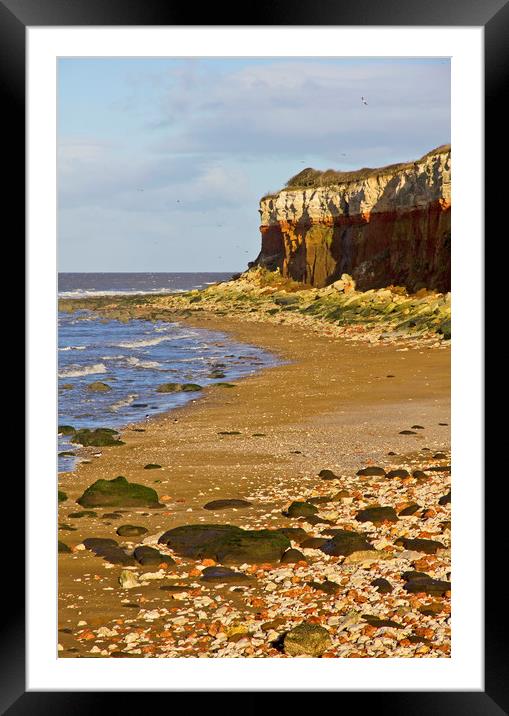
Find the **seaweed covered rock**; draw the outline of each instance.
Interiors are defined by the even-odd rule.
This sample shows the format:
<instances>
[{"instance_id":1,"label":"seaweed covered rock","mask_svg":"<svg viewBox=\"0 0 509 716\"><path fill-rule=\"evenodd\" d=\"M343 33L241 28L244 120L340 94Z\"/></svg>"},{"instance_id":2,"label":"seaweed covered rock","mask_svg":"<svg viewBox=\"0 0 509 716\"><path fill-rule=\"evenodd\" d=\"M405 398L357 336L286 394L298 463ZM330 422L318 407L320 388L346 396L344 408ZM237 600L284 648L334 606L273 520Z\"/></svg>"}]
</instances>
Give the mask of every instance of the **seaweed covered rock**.
<instances>
[{"instance_id":1,"label":"seaweed covered rock","mask_svg":"<svg viewBox=\"0 0 509 716\"><path fill-rule=\"evenodd\" d=\"M103 558L112 564L117 564L125 566L131 566L135 565L135 560L120 548L115 540L108 538L88 538L83 541L84 546L95 554L95 555Z\"/></svg>"},{"instance_id":2,"label":"seaweed covered rock","mask_svg":"<svg viewBox=\"0 0 509 716\"><path fill-rule=\"evenodd\" d=\"M226 567L216 566L209 566L202 571L201 580L207 582L241 582L250 581L252 578L242 572L238 572Z\"/></svg>"},{"instance_id":3,"label":"seaweed covered rock","mask_svg":"<svg viewBox=\"0 0 509 716\"><path fill-rule=\"evenodd\" d=\"M420 538L410 538L400 537L395 542L396 545L401 545L406 550L421 552L428 554L436 554L437 550L445 548L444 544L436 540Z\"/></svg>"},{"instance_id":4,"label":"seaweed covered rock","mask_svg":"<svg viewBox=\"0 0 509 716\"><path fill-rule=\"evenodd\" d=\"M93 392L107 392L111 390L112 390L111 386L101 381L94 381L87 386L88 390L92 391Z\"/></svg>"},{"instance_id":5,"label":"seaweed covered rock","mask_svg":"<svg viewBox=\"0 0 509 716\"><path fill-rule=\"evenodd\" d=\"M331 640L328 632L324 627L314 624L302 623L291 630L284 636L284 652L290 656L295 657L302 656L319 657L328 649L331 644Z\"/></svg>"},{"instance_id":6,"label":"seaweed covered rock","mask_svg":"<svg viewBox=\"0 0 509 716\"><path fill-rule=\"evenodd\" d=\"M318 512L318 508L310 503L308 502L294 501L288 508L284 514L289 517L308 517L314 515Z\"/></svg>"},{"instance_id":7,"label":"seaweed covered rock","mask_svg":"<svg viewBox=\"0 0 509 716\"><path fill-rule=\"evenodd\" d=\"M140 536L147 533L148 529L142 526L132 525L122 525L116 531L119 536L125 537Z\"/></svg>"},{"instance_id":8,"label":"seaweed covered rock","mask_svg":"<svg viewBox=\"0 0 509 716\"><path fill-rule=\"evenodd\" d=\"M287 537L277 531L263 530L246 530L232 525L218 524L207 524L179 526L166 532L159 538L159 543L165 544L179 555L196 559L211 558L218 562L229 563L251 563L278 562L284 553L291 545Z\"/></svg>"},{"instance_id":9,"label":"seaweed covered rock","mask_svg":"<svg viewBox=\"0 0 509 716\"><path fill-rule=\"evenodd\" d=\"M383 468L376 466L370 466L359 470L355 473L359 476L384 476L387 474Z\"/></svg>"},{"instance_id":10,"label":"seaweed covered rock","mask_svg":"<svg viewBox=\"0 0 509 716\"><path fill-rule=\"evenodd\" d=\"M164 563L168 565L176 564L175 562L171 557L160 552L151 546L141 545L135 548L133 555L137 562L144 566L153 565L158 565Z\"/></svg>"},{"instance_id":11,"label":"seaweed covered rock","mask_svg":"<svg viewBox=\"0 0 509 716\"><path fill-rule=\"evenodd\" d=\"M161 384L156 388L156 392L163 393L167 393L176 392L180 390L180 384L176 383L163 383L165 384Z\"/></svg>"},{"instance_id":12,"label":"seaweed covered rock","mask_svg":"<svg viewBox=\"0 0 509 716\"><path fill-rule=\"evenodd\" d=\"M375 549L366 539L362 534L351 531L338 529L333 531L333 536L320 547L321 551L328 555L337 556L347 556L358 551L370 551Z\"/></svg>"},{"instance_id":13,"label":"seaweed covered rock","mask_svg":"<svg viewBox=\"0 0 509 716\"><path fill-rule=\"evenodd\" d=\"M188 392L199 391L203 389L202 386L194 383L163 383L156 388L156 392L162 393L183 392Z\"/></svg>"},{"instance_id":14,"label":"seaweed covered rock","mask_svg":"<svg viewBox=\"0 0 509 716\"><path fill-rule=\"evenodd\" d=\"M233 508L245 508L250 506L253 504L251 502L241 499L220 499L209 502L204 505L204 509L211 510L219 510Z\"/></svg>"},{"instance_id":15,"label":"seaweed covered rock","mask_svg":"<svg viewBox=\"0 0 509 716\"><path fill-rule=\"evenodd\" d=\"M416 571L405 572L402 576L406 583L404 587L407 592L412 593L420 593L444 595L447 592L451 590L451 583L443 580L434 579L428 574Z\"/></svg>"},{"instance_id":16,"label":"seaweed covered rock","mask_svg":"<svg viewBox=\"0 0 509 716\"><path fill-rule=\"evenodd\" d=\"M158 500L157 492L151 488L140 484L128 482L126 478L122 476L118 476L112 480L106 480L102 479L98 480L88 487L83 494L76 502L85 507L108 506L113 506L117 507L124 506L162 507Z\"/></svg>"},{"instance_id":17,"label":"seaweed covered rock","mask_svg":"<svg viewBox=\"0 0 509 716\"><path fill-rule=\"evenodd\" d=\"M307 561L303 553L299 550L292 548L284 553L281 558L281 564L293 564L302 561L304 562Z\"/></svg>"},{"instance_id":18,"label":"seaweed covered rock","mask_svg":"<svg viewBox=\"0 0 509 716\"><path fill-rule=\"evenodd\" d=\"M118 431L108 428L100 428L94 429L85 428L75 431L70 441L84 446L93 446L98 447L123 445L125 443L114 436L118 435Z\"/></svg>"},{"instance_id":19,"label":"seaweed covered rock","mask_svg":"<svg viewBox=\"0 0 509 716\"><path fill-rule=\"evenodd\" d=\"M360 522L370 522L377 523L386 521L390 522L394 522L398 521L398 517L393 507L387 506L383 506L381 507L375 507L363 509L358 512L355 519Z\"/></svg>"}]
</instances>

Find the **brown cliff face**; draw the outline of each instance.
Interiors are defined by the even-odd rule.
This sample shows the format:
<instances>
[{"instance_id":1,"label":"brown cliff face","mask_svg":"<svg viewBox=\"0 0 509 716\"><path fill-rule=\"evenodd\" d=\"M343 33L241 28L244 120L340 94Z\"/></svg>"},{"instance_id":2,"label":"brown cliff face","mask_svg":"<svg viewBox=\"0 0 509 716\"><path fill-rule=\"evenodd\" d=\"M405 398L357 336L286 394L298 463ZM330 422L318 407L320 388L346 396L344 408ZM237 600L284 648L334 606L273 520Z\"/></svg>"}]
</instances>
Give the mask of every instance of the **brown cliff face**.
<instances>
[{"instance_id":1,"label":"brown cliff face","mask_svg":"<svg viewBox=\"0 0 509 716\"><path fill-rule=\"evenodd\" d=\"M322 186L287 188L275 195L263 198L260 203L262 243L261 251L255 263L273 270L279 269L282 275L316 287L322 287L336 280L344 273L352 275L361 291L393 284L406 286L411 292L423 287L444 292L450 291L450 146L436 149L415 163L386 168L334 175L335 183Z\"/></svg>"}]
</instances>

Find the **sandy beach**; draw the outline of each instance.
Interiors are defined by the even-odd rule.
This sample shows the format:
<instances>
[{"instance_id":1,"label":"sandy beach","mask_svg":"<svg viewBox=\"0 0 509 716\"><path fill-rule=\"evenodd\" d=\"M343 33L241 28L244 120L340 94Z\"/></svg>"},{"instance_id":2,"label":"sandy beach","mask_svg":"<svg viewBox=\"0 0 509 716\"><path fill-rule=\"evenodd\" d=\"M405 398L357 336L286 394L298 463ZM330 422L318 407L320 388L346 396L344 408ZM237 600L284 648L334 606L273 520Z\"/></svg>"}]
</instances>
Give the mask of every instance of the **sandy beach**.
<instances>
[{"instance_id":1,"label":"sandy beach","mask_svg":"<svg viewBox=\"0 0 509 716\"><path fill-rule=\"evenodd\" d=\"M278 643L288 628L304 621L324 625L331 637L324 656L447 656L449 652L449 591L408 591L401 574L412 569L443 581L450 575L449 504L437 501L449 491L450 348L438 348L406 346L404 341L386 344L358 344L297 326L260 323L206 314L190 319L193 326L224 331L236 340L263 347L281 358L282 364L235 382L235 387L211 387L190 404L122 430L123 446L81 449L87 457L74 472L60 474L59 487L69 498L59 505L59 539L72 550L59 557L59 656L162 656L288 656ZM215 561L183 558L157 542L160 535L178 525L225 523L251 529L305 528L308 537L320 537L331 526L360 532L369 538L380 556L378 560L325 555L314 545L300 549L298 541L291 541L304 558L294 564L237 566L248 581L233 587L229 580L204 582L201 572ZM164 509L97 509L94 516L70 517L83 509L74 502L96 480L118 477L155 488ZM172 561L155 567L113 565L82 546L89 537L113 538L128 552L141 543L161 548ZM373 505L392 506L398 513L414 503L419 507L411 514L375 523L355 520L358 512ZM292 502L312 500L319 510L312 520L282 515ZM241 499L252 503L248 507L208 510L203 505L218 499ZM366 465L409 471L396 477L356 475ZM120 538L115 531L122 524L139 525L149 530L141 537ZM394 545L398 539L438 540L441 548L422 551L416 543ZM388 578L394 591L383 595L370 583L377 577ZM122 570L136 573L136 587L122 588L118 581ZM320 479L319 472L331 469L336 479ZM319 589L324 578L338 589ZM161 469L144 469L150 463L160 465ZM375 619L390 620L384 627Z\"/></svg>"}]
</instances>

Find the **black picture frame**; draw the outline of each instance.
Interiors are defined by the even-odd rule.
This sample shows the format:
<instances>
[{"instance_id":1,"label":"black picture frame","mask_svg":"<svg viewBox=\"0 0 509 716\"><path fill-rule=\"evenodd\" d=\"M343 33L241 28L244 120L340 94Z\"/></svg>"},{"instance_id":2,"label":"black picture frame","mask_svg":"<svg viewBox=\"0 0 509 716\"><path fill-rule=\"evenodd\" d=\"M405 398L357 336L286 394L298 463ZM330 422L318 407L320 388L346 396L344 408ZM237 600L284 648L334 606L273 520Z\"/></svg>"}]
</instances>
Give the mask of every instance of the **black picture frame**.
<instances>
[{"instance_id":1,"label":"black picture frame","mask_svg":"<svg viewBox=\"0 0 509 716\"><path fill-rule=\"evenodd\" d=\"M228 5L204 4L199 11L200 22L196 23L196 7L164 0L13 0L0 0L0 89L3 100L4 140L11 159L8 164L7 204L10 214L17 217L16 240L22 231L25 213L25 40L27 27L52 26L251 25L354 26L483 26L485 35L485 134L488 146L485 156L485 176L496 176L495 163L505 165L500 138L507 135L505 112L500 111L509 68L509 1L502 0L358 0L354 3L341 0L316 0L312 3L283 0L260 0L254 5L244 7L245 14L233 16ZM485 691L474 691L341 693L337 706L344 710L346 699L356 699L357 706L380 713L421 715L458 714L493 716L509 712L507 648L499 606L500 599L494 589L485 591ZM91 714L101 703L113 713L138 713L142 696L146 705L147 694L136 692L25 692L25 626L24 593L20 569L19 580L9 580L9 605L3 612L2 636L0 640L0 712L15 716L23 714ZM499 207L503 207L503 183L492 182L486 192L486 234L489 235ZM264 693L254 693L248 701L230 699L231 711L239 709L253 713L269 706L260 704ZM505 544L496 533L500 522L494 519L486 528L486 544ZM269 701L280 711L285 694L274 693ZM209 694L194 693L192 702L195 709ZM308 701L306 694L299 694L300 710ZM486 492L486 512L494 498ZM22 504L18 492L15 504ZM167 707L174 708L173 698Z\"/></svg>"}]
</instances>

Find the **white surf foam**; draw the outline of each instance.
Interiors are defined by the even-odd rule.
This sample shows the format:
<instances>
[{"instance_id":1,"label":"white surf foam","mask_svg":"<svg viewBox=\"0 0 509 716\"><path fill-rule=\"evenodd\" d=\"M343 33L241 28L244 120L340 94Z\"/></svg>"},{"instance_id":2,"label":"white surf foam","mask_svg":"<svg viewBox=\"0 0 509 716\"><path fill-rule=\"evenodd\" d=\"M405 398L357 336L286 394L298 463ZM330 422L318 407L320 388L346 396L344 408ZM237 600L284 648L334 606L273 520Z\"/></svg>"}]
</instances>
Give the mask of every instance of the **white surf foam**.
<instances>
[{"instance_id":1,"label":"white surf foam","mask_svg":"<svg viewBox=\"0 0 509 716\"><path fill-rule=\"evenodd\" d=\"M135 367L144 368L159 368L161 365L158 361L144 361L134 357L127 358L127 363Z\"/></svg>"},{"instance_id":2,"label":"white surf foam","mask_svg":"<svg viewBox=\"0 0 509 716\"><path fill-rule=\"evenodd\" d=\"M129 405L133 403L136 398L138 397L137 394L130 394L125 398L120 400L113 404L109 406L109 410L116 413L120 409Z\"/></svg>"},{"instance_id":3,"label":"white surf foam","mask_svg":"<svg viewBox=\"0 0 509 716\"><path fill-rule=\"evenodd\" d=\"M143 290L94 290L78 289L70 291L63 291L58 294L59 298L75 298L98 297L133 295L161 294L180 293L184 292L188 289L158 288L159 289Z\"/></svg>"},{"instance_id":4,"label":"white surf foam","mask_svg":"<svg viewBox=\"0 0 509 716\"><path fill-rule=\"evenodd\" d=\"M174 340L177 338L174 336L161 336L156 338L144 339L128 342L122 342L114 345L118 347L135 349L157 345L161 343L167 341Z\"/></svg>"},{"instance_id":5,"label":"white surf foam","mask_svg":"<svg viewBox=\"0 0 509 716\"><path fill-rule=\"evenodd\" d=\"M58 377L78 377L82 376L102 373L106 373L107 369L105 365L101 363L85 366L74 365L58 373Z\"/></svg>"}]
</instances>

